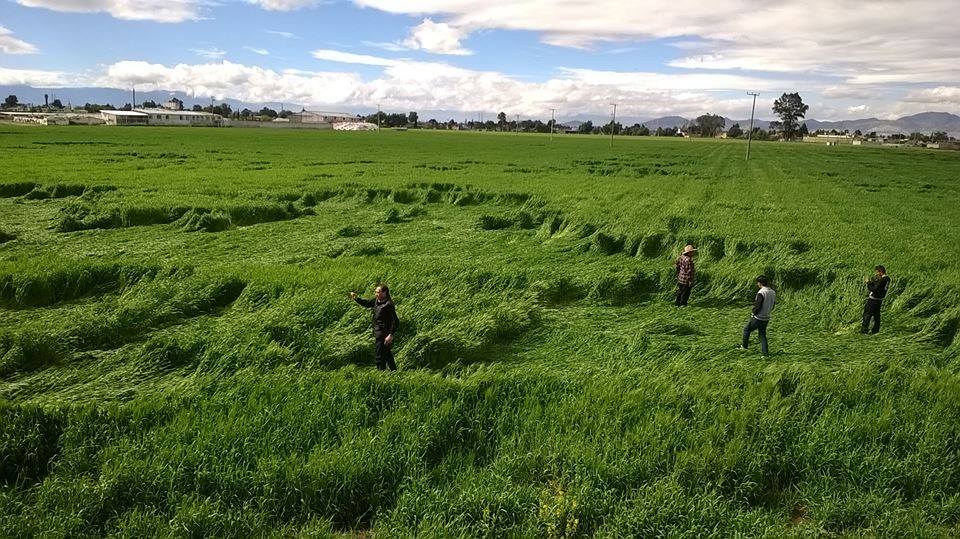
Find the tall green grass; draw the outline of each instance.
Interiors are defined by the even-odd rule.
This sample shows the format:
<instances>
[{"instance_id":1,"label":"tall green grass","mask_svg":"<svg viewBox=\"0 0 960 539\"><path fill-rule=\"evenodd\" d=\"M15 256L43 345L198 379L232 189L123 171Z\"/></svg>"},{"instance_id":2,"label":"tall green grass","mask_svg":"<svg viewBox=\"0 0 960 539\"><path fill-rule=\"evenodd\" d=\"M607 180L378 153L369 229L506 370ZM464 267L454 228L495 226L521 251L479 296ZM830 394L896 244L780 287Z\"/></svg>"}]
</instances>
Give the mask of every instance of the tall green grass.
<instances>
[{"instance_id":1,"label":"tall green grass","mask_svg":"<svg viewBox=\"0 0 960 539\"><path fill-rule=\"evenodd\" d=\"M255 133L226 130L47 128L15 127L0 143L10 162L0 177L0 288L0 535L151 535L620 536L841 535L950 536L960 534L960 348L960 265L941 248L960 241L956 155L936 152L761 144L748 164L737 141L623 140L614 145L589 137L494 136L447 133ZM379 374L373 367L369 312L348 300L350 290L368 297L377 281L390 284L401 320L395 347L400 372ZM734 350L761 272L774 278L780 298L770 329L772 356ZM880 335L858 335L866 278L876 263L886 264L894 280ZM673 258L687 242L701 249L691 308L672 308Z\"/></svg>"}]
</instances>

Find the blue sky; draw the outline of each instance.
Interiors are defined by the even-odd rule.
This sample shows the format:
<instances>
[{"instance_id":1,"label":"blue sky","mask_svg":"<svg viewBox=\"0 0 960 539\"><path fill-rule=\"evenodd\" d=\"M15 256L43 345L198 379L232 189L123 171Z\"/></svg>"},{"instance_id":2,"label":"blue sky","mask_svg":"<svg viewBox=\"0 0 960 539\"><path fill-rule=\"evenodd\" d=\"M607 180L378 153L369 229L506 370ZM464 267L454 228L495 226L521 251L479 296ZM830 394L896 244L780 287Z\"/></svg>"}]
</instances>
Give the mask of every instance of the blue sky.
<instances>
[{"instance_id":1,"label":"blue sky","mask_svg":"<svg viewBox=\"0 0 960 539\"><path fill-rule=\"evenodd\" d=\"M28 84L36 86L96 86L172 90L252 101L287 102L344 109L382 106L399 110L501 111L541 117L553 108L566 115L607 113L610 102L619 102L622 114L641 117L711 112L739 118L749 115L748 91L761 91L761 113L780 92L799 91L811 108L808 117L831 119L874 116L888 118L925 110L960 111L960 47L943 15L952 11L951 1L882 1L858 5L833 1L751 3L744 0L714 0L706 10L702 2L679 0L670 3L598 1L580 4L547 0L525 0L499 3L470 0L364 0L321 2L310 0L251 0L247 2L198 0L145 0L134 5L126 0L0 0L0 84Z\"/></svg>"}]
</instances>

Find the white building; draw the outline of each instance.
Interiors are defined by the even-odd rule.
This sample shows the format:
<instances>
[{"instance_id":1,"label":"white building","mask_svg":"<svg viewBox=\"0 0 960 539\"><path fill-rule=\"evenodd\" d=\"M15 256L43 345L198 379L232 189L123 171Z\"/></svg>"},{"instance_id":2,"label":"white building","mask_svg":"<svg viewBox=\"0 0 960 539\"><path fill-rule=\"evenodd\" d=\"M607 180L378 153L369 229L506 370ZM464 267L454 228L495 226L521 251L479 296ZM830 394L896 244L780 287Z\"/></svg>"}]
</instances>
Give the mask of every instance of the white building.
<instances>
[{"instance_id":1,"label":"white building","mask_svg":"<svg viewBox=\"0 0 960 539\"><path fill-rule=\"evenodd\" d=\"M148 119L148 115L142 112L118 110L101 110L100 115L106 125L147 125Z\"/></svg>"},{"instance_id":2,"label":"white building","mask_svg":"<svg viewBox=\"0 0 960 539\"><path fill-rule=\"evenodd\" d=\"M197 126L218 127L222 125L222 118L218 115L204 112L182 111L177 111L166 109L135 109L131 111L111 110L104 110L100 112L101 117L107 125L139 125L162 126Z\"/></svg>"},{"instance_id":3,"label":"white building","mask_svg":"<svg viewBox=\"0 0 960 539\"><path fill-rule=\"evenodd\" d=\"M134 109L135 112L142 113L147 116L147 124L153 126L197 126L218 127L222 125L222 117L216 114L205 112L183 111L185 110L176 111L160 108L156 109Z\"/></svg>"},{"instance_id":4,"label":"white building","mask_svg":"<svg viewBox=\"0 0 960 539\"><path fill-rule=\"evenodd\" d=\"M184 110L184 106L183 102L175 97L173 97L161 105L161 108L168 109L166 110L180 111Z\"/></svg>"},{"instance_id":5,"label":"white building","mask_svg":"<svg viewBox=\"0 0 960 539\"><path fill-rule=\"evenodd\" d=\"M289 119L293 122L308 123L327 123L352 122L358 121L358 116L349 113L322 111L305 111L291 115Z\"/></svg>"}]
</instances>

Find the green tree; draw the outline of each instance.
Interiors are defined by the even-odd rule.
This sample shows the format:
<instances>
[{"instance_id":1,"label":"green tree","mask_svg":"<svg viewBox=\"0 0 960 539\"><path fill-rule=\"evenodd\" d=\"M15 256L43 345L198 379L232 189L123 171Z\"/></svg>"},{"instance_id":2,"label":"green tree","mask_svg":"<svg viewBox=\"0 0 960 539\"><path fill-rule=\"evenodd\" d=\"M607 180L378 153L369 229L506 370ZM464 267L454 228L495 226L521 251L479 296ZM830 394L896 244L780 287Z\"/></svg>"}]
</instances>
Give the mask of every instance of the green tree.
<instances>
[{"instance_id":1,"label":"green tree","mask_svg":"<svg viewBox=\"0 0 960 539\"><path fill-rule=\"evenodd\" d=\"M696 118L694 123L701 137L714 137L721 132L725 124L725 120L722 116L709 114L705 114Z\"/></svg>"},{"instance_id":2,"label":"green tree","mask_svg":"<svg viewBox=\"0 0 960 539\"><path fill-rule=\"evenodd\" d=\"M809 134L809 131L807 126L805 122L800 126L799 131L799 135L801 136L805 136Z\"/></svg>"},{"instance_id":3,"label":"green tree","mask_svg":"<svg viewBox=\"0 0 960 539\"><path fill-rule=\"evenodd\" d=\"M4 103L4 108L14 108L19 104L18 99L16 95L10 95L5 98Z\"/></svg>"},{"instance_id":4,"label":"green tree","mask_svg":"<svg viewBox=\"0 0 960 539\"><path fill-rule=\"evenodd\" d=\"M727 138L738 138L743 135L743 131L739 124L739 123L734 123L727 132Z\"/></svg>"},{"instance_id":5,"label":"green tree","mask_svg":"<svg viewBox=\"0 0 960 539\"><path fill-rule=\"evenodd\" d=\"M497 116L498 125L499 125L501 130L503 130L503 128L507 121L505 113L501 111Z\"/></svg>"},{"instance_id":6,"label":"green tree","mask_svg":"<svg viewBox=\"0 0 960 539\"><path fill-rule=\"evenodd\" d=\"M64 108L62 103L59 99L55 99L51 102L50 106L53 108L59 109L63 109Z\"/></svg>"},{"instance_id":7,"label":"green tree","mask_svg":"<svg viewBox=\"0 0 960 539\"><path fill-rule=\"evenodd\" d=\"M936 131L931 135L930 140L933 142L944 142L949 140L947 133L942 131Z\"/></svg>"},{"instance_id":8,"label":"green tree","mask_svg":"<svg viewBox=\"0 0 960 539\"><path fill-rule=\"evenodd\" d=\"M609 122L603 126L600 130L601 133L607 135L611 134L611 129L613 130L613 134L620 134L622 131L622 127L620 122L615 123Z\"/></svg>"},{"instance_id":9,"label":"green tree","mask_svg":"<svg viewBox=\"0 0 960 539\"><path fill-rule=\"evenodd\" d=\"M418 118L418 113L414 111L408 112L408 124L415 128L419 127Z\"/></svg>"},{"instance_id":10,"label":"green tree","mask_svg":"<svg viewBox=\"0 0 960 539\"><path fill-rule=\"evenodd\" d=\"M158 107L157 103L151 100L147 100L142 102L141 105L142 108L158 108Z\"/></svg>"},{"instance_id":11,"label":"green tree","mask_svg":"<svg viewBox=\"0 0 960 539\"><path fill-rule=\"evenodd\" d=\"M797 135L799 127L798 122L798 118L804 118L809 106L803 103L799 93L795 92L790 94L784 93L774 103L772 111L779 117L784 138L791 140Z\"/></svg>"},{"instance_id":12,"label":"green tree","mask_svg":"<svg viewBox=\"0 0 960 539\"><path fill-rule=\"evenodd\" d=\"M576 131L581 134L590 134L593 130L593 126L592 121L588 121L581 123Z\"/></svg>"}]
</instances>

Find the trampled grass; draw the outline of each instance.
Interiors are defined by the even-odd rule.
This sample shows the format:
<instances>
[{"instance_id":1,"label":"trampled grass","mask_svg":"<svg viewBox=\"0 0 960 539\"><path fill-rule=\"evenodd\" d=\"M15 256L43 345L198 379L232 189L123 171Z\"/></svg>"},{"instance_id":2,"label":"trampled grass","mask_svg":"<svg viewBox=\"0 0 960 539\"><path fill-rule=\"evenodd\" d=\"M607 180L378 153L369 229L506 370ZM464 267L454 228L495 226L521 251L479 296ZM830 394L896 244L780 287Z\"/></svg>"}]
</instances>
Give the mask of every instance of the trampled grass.
<instances>
[{"instance_id":1,"label":"trampled grass","mask_svg":"<svg viewBox=\"0 0 960 539\"><path fill-rule=\"evenodd\" d=\"M441 536L957 535L960 531L960 268L955 247L960 241L960 156L945 152L759 144L746 164L741 143L647 138L609 141L591 138L417 132L339 133L196 129L3 128L0 143L0 535L334 535L342 533ZM402 322L396 345L398 373L374 371L368 313L346 299L352 289L368 295L378 280L391 284ZM735 351L759 272L774 276L780 299L770 330L772 356ZM880 335L858 335L864 280L876 263L886 264L894 280ZM701 248L691 308L672 308L674 255L688 242Z\"/></svg>"}]
</instances>

